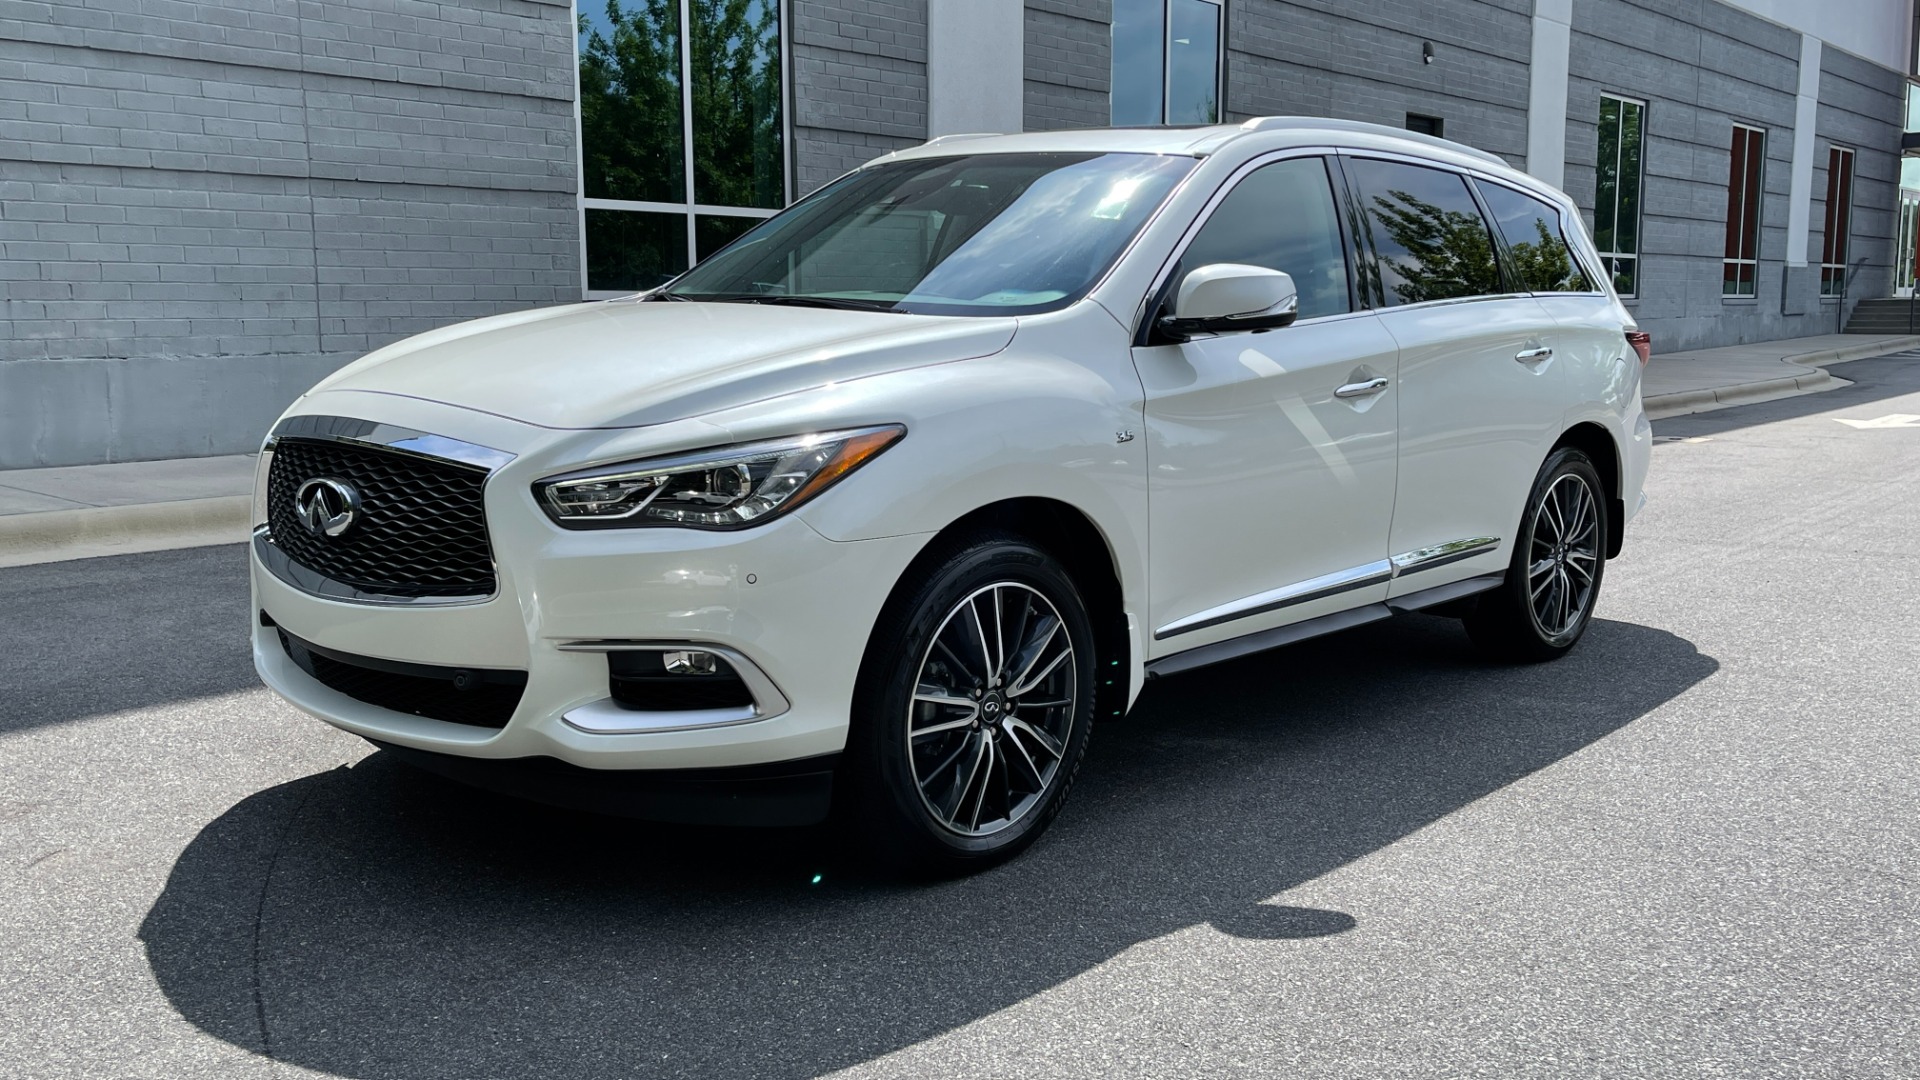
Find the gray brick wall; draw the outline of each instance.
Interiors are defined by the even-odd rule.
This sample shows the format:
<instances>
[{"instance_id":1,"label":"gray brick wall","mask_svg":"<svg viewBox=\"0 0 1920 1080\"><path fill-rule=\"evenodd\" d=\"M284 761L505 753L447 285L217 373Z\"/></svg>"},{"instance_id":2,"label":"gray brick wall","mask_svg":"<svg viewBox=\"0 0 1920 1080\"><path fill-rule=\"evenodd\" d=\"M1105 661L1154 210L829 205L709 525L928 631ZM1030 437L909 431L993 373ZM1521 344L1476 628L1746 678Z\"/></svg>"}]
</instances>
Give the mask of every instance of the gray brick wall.
<instances>
[{"instance_id":1,"label":"gray brick wall","mask_svg":"<svg viewBox=\"0 0 1920 1080\"><path fill-rule=\"evenodd\" d=\"M1027 0L1025 9L1024 78L1024 128L1030 131L1106 126L1111 122L1110 93L1112 0Z\"/></svg>"},{"instance_id":2,"label":"gray brick wall","mask_svg":"<svg viewBox=\"0 0 1920 1080\"><path fill-rule=\"evenodd\" d=\"M1525 167L1532 0L1373 0L1361 6L1342 0L1239 0L1229 6L1227 120L1266 115L1325 116L1403 126L1409 113L1442 117L1448 137L1497 154L1518 167ZM1435 63L1422 63L1422 42L1435 44Z\"/></svg>"},{"instance_id":3,"label":"gray brick wall","mask_svg":"<svg viewBox=\"0 0 1920 1080\"><path fill-rule=\"evenodd\" d=\"M0 429L0 468L251 450L276 412L333 366L406 334L475 316L579 297L570 8L564 0L0 0Z\"/></svg>"},{"instance_id":4,"label":"gray brick wall","mask_svg":"<svg viewBox=\"0 0 1920 1080\"><path fill-rule=\"evenodd\" d=\"M1600 97L1603 91L1648 102L1639 296L1628 304L1663 352L1836 331L1840 316L1836 304L1817 301L1818 272L1785 267L1800 34L1713 0L1582 0L1574 5L1569 94L1567 192L1593 217ZM1817 124L1810 260L1818 263L1825 192L1826 146L1833 139L1862 148L1855 170L1873 172L1856 190L1854 257L1870 253L1875 266L1861 277L1856 295L1879 295L1886 286L1897 185L1898 122L1901 116L1900 76L1830 47L1823 48L1822 103ZM1721 297L1732 130L1735 121L1767 130L1756 298Z\"/></svg>"},{"instance_id":5,"label":"gray brick wall","mask_svg":"<svg viewBox=\"0 0 1920 1080\"><path fill-rule=\"evenodd\" d=\"M927 140L927 0L792 0L792 31L789 45L793 69L795 194L802 195L874 157Z\"/></svg>"}]
</instances>

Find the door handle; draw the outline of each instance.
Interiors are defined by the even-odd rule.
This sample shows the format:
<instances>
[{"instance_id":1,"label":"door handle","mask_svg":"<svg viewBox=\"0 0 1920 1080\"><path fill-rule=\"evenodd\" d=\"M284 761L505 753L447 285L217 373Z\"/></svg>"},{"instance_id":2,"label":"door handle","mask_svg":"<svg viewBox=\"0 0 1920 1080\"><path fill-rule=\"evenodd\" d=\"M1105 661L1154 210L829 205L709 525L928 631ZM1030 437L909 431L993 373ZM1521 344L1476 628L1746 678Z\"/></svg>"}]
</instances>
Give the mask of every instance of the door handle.
<instances>
[{"instance_id":1,"label":"door handle","mask_svg":"<svg viewBox=\"0 0 1920 1080\"><path fill-rule=\"evenodd\" d=\"M1515 358L1519 363L1527 364L1544 361L1553 358L1554 350L1550 347L1537 347L1524 350L1517 354Z\"/></svg>"},{"instance_id":2,"label":"door handle","mask_svg":"<svg viewBox=\"0 0 1920 1080\"><path fill-rule=\"evenodd\" d=\"M1334 397L1341 399L1352 399L1370 396L1384 391L1390 384L1387 378L1379 377L1367 381L1352 383L1341 386L1334 391Z\"/></svg>"}]
</instances>

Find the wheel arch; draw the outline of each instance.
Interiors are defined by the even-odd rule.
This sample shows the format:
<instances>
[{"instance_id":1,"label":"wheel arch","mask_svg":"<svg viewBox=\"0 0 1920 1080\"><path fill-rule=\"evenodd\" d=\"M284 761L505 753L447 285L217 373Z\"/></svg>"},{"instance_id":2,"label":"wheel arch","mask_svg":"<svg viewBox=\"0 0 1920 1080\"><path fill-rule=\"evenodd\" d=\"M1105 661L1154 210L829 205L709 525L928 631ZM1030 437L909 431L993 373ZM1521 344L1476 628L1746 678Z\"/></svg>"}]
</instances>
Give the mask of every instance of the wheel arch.
<instances>
[{"instance_id":1,"label":"wheel arch","mask_svg":"<svg viewBox=\"0 0 1920 1080\"><path fill-rule=\"evenodd\" d=\"M1568 428L1554 445L1553 450L1570 447L1580 450L1592 461L1606 489L1605 494L1609 506L1606 556L1610 559L1617 557L1624 544L1625 510L1623 494L1623 457L1614 436L1598 423L1583 421Z\"/></svg>"},{"instance_id":2,"label":"wheel arch","mask_svg":"<svg viewBox=\"0 0 1920 1080\"><path fill-rule=\"evenodd\" d=\"M1132 628L1128 618L1118 559L1105 534L1085 512L1067 502L1038 495L1005 499L981 506L958 517L936 533L902 573L886 603L893 604L906 583L915 580L949 548L948 541L976 532L1000 531L1024 538L1058 559L1081 592L1094 628L1098 679L1095 716L1108 721L1124 715L1130 705L1135 664L1141 659L1133 655Z\"/></svg>"}]
</instances>

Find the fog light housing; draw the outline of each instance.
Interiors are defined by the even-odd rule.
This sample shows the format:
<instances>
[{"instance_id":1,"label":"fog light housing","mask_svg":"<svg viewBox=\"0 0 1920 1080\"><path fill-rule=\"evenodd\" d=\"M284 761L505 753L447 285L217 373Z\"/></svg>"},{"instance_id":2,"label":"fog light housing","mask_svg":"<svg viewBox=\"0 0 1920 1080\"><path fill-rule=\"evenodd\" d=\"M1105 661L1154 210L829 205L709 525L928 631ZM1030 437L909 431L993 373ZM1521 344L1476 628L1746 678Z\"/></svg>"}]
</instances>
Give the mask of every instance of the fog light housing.
<instances>
[{"instance_id":1,"label":"fog light housing","mask_svg":"<svg viewBox=\"0 0 1920 1080\"><path fill-rule=\"evenodd\" d=\"M755 706L753 695L731 664L719 654L701 650L617 650L607 652L611 698L616 704L627 709L656 712L731 709Z\"/></svg>"}]
</instances>

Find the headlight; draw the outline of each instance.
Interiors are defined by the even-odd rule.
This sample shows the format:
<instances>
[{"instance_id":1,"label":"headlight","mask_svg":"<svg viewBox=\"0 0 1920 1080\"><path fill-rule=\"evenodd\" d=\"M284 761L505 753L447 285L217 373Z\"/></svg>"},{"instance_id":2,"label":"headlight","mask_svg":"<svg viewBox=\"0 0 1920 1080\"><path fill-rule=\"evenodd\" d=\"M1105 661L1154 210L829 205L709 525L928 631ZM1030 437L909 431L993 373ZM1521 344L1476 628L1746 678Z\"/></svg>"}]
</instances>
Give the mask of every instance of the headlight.
<instances>
[{"instance_id":1,"label":"headlight","mask_svg":"<svg viewBox=\"0 0 1920 1080\"><path fill-rule=\"evenodd\" d=\"M591 469L541 480L533 486L537 500L554 521L566 528L603 528L653 526L730 529L756 524L800 505L875 456L905 434L904 426L893 425L807 435Z\"/></svg>"}]
</instances>

